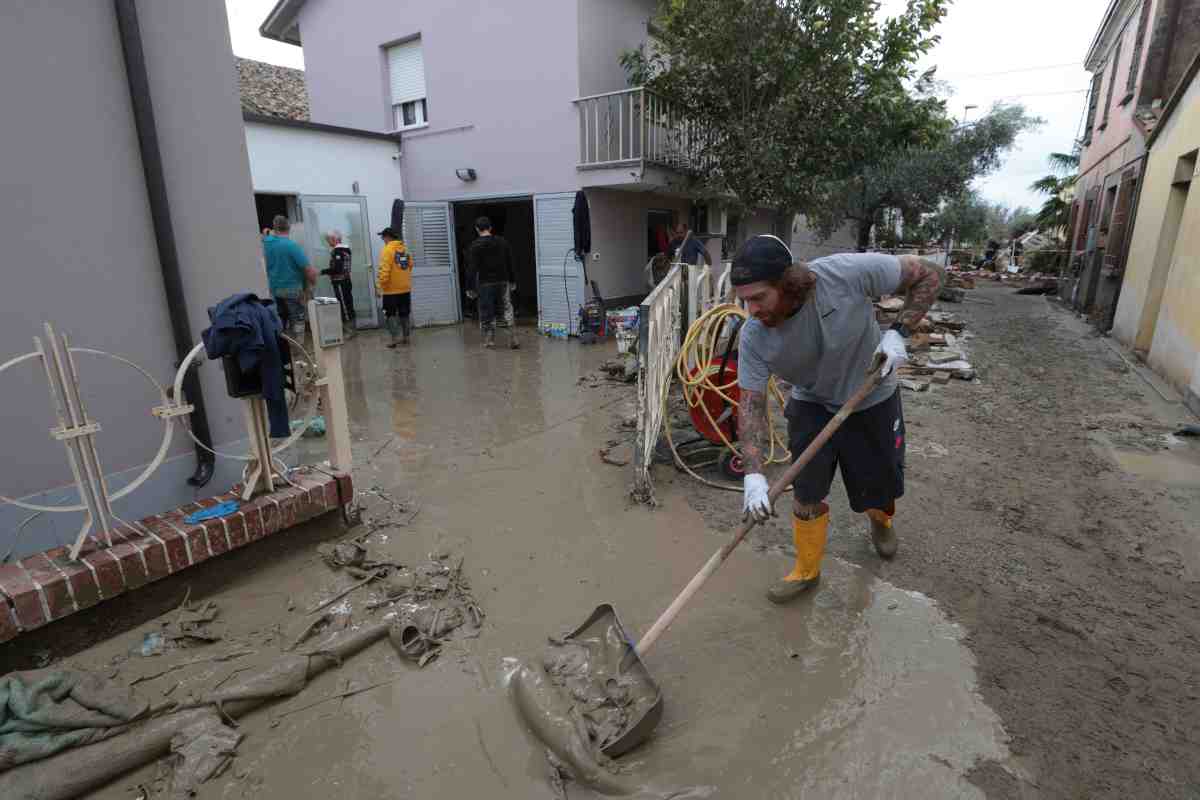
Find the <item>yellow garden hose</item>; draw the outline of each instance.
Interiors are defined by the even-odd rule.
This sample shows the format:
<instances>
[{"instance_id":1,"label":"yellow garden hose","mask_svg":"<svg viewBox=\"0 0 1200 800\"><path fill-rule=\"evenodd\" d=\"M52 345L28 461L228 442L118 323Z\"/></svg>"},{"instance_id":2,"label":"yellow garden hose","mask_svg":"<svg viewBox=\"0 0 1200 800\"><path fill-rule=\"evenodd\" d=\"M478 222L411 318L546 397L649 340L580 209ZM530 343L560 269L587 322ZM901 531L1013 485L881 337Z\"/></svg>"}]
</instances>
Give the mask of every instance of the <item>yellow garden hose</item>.
<instances>
[{"instance_id":1,"label":"yellow garden hose","mask_svg":"<svg viewBox=\"0 0 1200 800\"><path fill-rule=\"evenodd\" d=\"M748 319L747 311L734 304L721 304L704 313L690 325L677 357L675 372L690 410L699 406L727 449L740 457L740 451L735 443L729 440L702 400L707 392L715 393L736 412L739 403L729 393L738 384L735 377L723 383L717 383L720 366L712 363L728 349L728 341L722 347L722 340L736 327L740 336L740 327L734 322ZM673 441L668 404L671 380L663 386L662 411L667 440L677 465L698 481L715 488L740 492L743 486L712 481L699 475L680 456ZM791 457L786 442L771 423L770 402L768 401L767 424L770 435L770 445L765 464L789 462ZM768 385L768 393L783 409L787 403L773 376Z\"/></svg>"}]
</instances>

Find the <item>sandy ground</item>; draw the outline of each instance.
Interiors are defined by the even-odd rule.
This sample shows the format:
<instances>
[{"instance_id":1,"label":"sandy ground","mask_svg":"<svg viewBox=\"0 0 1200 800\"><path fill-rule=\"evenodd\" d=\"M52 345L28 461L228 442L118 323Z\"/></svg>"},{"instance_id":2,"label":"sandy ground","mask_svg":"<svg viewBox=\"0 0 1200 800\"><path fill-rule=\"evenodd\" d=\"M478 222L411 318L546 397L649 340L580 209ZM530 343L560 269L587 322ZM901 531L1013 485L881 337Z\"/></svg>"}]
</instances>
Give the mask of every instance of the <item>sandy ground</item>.
<instances>
[{"instance_id":1,"label":"sandy ground","mask_svg":"<svg viewBox=\"0 0 1200 800\"><path fill-rule=\"evenodd\" d=\"M904 394L909 440L906 496L899 507L900 554L892 564L879 563L870 546L866 520L850 513L841 484L834 480L830 553L900 586L923 592L970 632L966 640L978 660L983 700L998 713L1011 739L1009 764L981 762L970 778L991 797L1194 798L1200 795L1200 721L1195 712L1200 690L1196 669L1200 657L1200 442L1170 436L1180 422L1195 420L1179 403L1167 401L1115 352L1115 345L1041 297L1017 296L1007 289L980 288L964 304L948 307L969 321L967 345L980 376L977 385L955 381L924 394ZM683 486L713 527L734 523L730 498L679 478L670 484ZM757 540L758 547L788 548L790 533L777 524Z\"/></svg>"},{"instance_id":2,"label":"sandy ground","mask_svg":"<svg viewBox=\"0 0 1200 800\"><path fill-rule=\"evenodd\" d=\"M648 797L1188 797L1200 788L1193 715L1200 490L1198 447L1163 436L1180 417L1083 326L1037 299L981 288L965 306L981 381L906 396L910 439L909 494L901 505L901 555L881 565L838 487L824 581L815 595L782 610L768 604L761 591L789 562L787 532L777 523L740 548L645 660L666 696L665 716L653 740L622 760L626 777ZM474 329L419 331L412 348L392 353L374 336L362 336L344 349L360 492L369 517L393 522L368 540L374 553L413 565L442 550L464 560L464 574L488 616L480 637L451 642L438 660L418 671L381 643L287 699L242 719L243 741L232 769L200 790L201 799L333 795L370 798L554 798L544 753L515 717L505 684L514 659L538 653L547 637L577 625L599 603L612 602L634 635L646 628L727 534L741 499L704 488L666 466L657 467L658 510L628 504L629 469L604 464L597 453L634 411L628 386L583 381L612 351L529 337L522 351L483 352ZM277 653L310 605L352 582L320 561L317 545L347 534L337 519L325 518L44 629L0 650L0 671L47 661L89 667L128 681L203 655L252 648L259 659ZM193 599L218 602L223 642L147 658L136 654L145 634L159 630L190 585ZM153 700L205 690L243 666L234 660L199 664L138 685ZM107 800L164 792L162 764L129 774L94 794ZM353 593L347 608L356 626L384 612L367 612L376 590ZM359 695L312 704L339 691L375 685ZM569 785L572 798L592 794Z\"/></svg>"}]
</instances>

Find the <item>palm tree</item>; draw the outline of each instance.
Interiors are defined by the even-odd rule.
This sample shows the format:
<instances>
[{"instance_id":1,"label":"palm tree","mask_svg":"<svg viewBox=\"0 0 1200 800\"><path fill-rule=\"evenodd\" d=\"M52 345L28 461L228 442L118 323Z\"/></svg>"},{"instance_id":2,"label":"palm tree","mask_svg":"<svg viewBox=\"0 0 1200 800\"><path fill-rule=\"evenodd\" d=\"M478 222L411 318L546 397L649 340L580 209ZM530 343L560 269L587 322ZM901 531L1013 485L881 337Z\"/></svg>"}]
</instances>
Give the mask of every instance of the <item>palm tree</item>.
<instances>
[{"instance_id":1,"label":"palm tree","mask_svg":"<svg viewBox=\"0 0 1200 800\"><path fill-rule=\"evenodd\" d=\"M1078 180L1077 170L1080 162L1079 152L1069 153L1054 152L1047 157L1053 172L1030 185L1030 190L1049 195L1035 217L1040 229L1053 232L1057 236L1063 236L1070 223L1071 202L1068 198L1068 191Z\"/></svg>"}]
</instances>

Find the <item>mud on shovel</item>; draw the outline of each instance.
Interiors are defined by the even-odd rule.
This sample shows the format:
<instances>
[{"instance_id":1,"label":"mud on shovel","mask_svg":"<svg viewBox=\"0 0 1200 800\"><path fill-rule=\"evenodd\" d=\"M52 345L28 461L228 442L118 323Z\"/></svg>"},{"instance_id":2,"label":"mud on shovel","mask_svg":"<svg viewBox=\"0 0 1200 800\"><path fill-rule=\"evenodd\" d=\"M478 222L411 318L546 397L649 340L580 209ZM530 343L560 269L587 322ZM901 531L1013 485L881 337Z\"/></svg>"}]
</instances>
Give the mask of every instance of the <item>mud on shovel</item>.
<instances>
[{"instance_id":1,"label":"mud on shovel","mask_svg":"<svg viewBox=\"0 0 1200 800\"><path fill-rule=\"evenodd\" d=\"M634 646L611 604L600 604L582 625L568 635L568 640L600 635L619 635L625 649L620 672L652 688L653 701L640 716L633 717L622 732L601 745L604 754L614 758L627 752L643 742L656 727L663 714L663 697L660 689L642 660L688 602L705 584L756 525L754 518L749 516L739 527L728 542L716 551ZM880 384L883 359L877 359L863 383L799 456L770 487L769 495L772 505L866 397ZM529 722L533 722L529 711L519 702L518 707Z\"/></svg>"}]
</instances>

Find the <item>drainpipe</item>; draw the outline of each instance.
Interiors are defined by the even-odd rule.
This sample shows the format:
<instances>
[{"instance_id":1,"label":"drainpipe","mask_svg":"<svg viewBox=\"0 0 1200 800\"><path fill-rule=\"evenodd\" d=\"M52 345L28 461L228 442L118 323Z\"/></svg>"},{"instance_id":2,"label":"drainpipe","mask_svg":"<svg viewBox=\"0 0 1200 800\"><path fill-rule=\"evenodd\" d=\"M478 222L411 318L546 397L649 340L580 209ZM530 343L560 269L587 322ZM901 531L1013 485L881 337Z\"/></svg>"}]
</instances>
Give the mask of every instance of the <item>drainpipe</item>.
<instances>
[{"instance_id":1,"label":"drainpipe","mask_svg":"<svg viewBox=\"0 0 1200 800\"><path fill-rule=\"evenodd\" d=\"M182 362L193 346L169 205L162 159L152 104L147 69L142 44L135 0L115 0L115 10L155 237L157 250L178 364ZM212 448L212 438L200 383L193 368L185 375L183 386L187 399L195 408L191 416L191 428L197 439L206 447ZM195 473L187 481L192 487L202 487L212 480L215 456L196 443L195 448L198 463Z\"/></svg>"}]
</instances>

